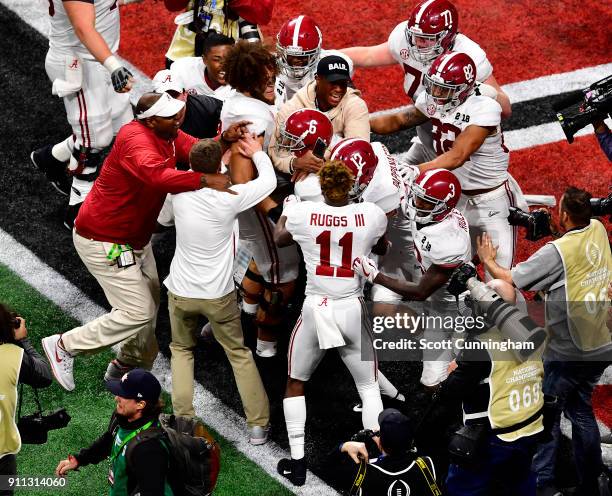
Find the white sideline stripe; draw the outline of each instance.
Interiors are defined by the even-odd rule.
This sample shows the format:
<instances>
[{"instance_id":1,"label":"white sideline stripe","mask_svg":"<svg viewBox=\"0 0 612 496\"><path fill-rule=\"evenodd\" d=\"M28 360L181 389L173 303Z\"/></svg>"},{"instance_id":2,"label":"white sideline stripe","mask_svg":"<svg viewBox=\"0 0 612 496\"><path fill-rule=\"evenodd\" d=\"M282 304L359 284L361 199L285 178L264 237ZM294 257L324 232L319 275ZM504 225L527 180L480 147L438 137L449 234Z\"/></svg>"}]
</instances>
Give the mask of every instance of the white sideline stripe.
<instances>
[{"instance_id":1,"label":"white sideline stripe","mask_svg":"<svg viewBox=\"0 0 612 496\"><path fill-rule=\"evenodd\" d=\"M276 472L276 465L279 459L289 457L289 453L272 441L260 446L253 446L248 442L246 421L200 384L195 382L194 404L197 415L235 446L238 450L255 463L267 473L297 495L309 496L338 494L335 490L309 471L306 485L298 489ZM6 266L28 284L80 323L84 323L108 312L91 300L67 279L46 264L2 229L0 229L0 263ZM171 373L168 359L160 353L154 364L153 371L166 391L171 392Z\"/></svg>"},{"instance_id":2,"label":"white sideline stripe","mask_svg":"<svg viewBox=\"0 0 612 496\"><path fill-rule=\"evenodd\" d=\"M608 63L600 65L588 67L564 73L555 74L503 85L501 87L508 96L512 104L520 103L534 99L582 89L612 73L612 63ZM378 111L370 114L373 117L381 115L385 115L408 108L409 104L395 108Z\"/></svg>"}]
</instances>

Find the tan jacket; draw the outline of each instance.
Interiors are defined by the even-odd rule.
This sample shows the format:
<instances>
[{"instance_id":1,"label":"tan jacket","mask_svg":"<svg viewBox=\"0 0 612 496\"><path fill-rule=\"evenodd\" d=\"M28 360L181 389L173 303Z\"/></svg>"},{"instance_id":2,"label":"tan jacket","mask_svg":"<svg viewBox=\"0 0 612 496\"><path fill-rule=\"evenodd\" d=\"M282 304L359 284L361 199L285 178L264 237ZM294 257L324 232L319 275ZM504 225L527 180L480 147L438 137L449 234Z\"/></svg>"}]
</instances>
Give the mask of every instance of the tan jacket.
<instances>
[{"instance_id":1,"label":"tan jacket","mask_svg":"<svg viewBox=\"0 0 612 496\"><path fill-rule=\"evenodd\" d=\"M369 111L365 102L360 96L360 91L349 88L337 107L333 108L326 113L333 125L334 134L347 138L360 138L370 141ZM299 91L288 101L283 105L277 114L275 130L269 145L268 152L275 167L282 172L289 173L290 156L279 157L275 146L280 137L280 129L290 114L296 110L304 108L317 109L315 102L315 87L316 81L312 81Z\"/></svg>"}]
</instances>

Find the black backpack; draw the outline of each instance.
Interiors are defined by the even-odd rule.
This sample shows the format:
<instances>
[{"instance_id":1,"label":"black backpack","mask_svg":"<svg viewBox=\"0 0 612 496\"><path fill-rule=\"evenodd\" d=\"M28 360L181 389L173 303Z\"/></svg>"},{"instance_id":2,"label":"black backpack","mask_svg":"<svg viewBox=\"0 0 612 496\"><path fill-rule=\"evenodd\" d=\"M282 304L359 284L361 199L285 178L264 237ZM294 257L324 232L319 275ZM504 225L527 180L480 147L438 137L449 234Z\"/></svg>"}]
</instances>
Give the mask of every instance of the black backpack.
<instances>
[{"instance_id":1,"label":"black backpack","mask_svg":"<svg viewBox=\"0 0 612 496\"><path fill-rule=\"evenodd\" d=\"M159 419L159 425L140 432L128 443L125 456L128 464L132 466L132 460L134 447L144 441L152 439L159 439L169 451L169 483L175 496L206 496L211 494L216 484L220 466L220 448L200 420L165 414L160 414Z\"/></svg>"}]
</instances>

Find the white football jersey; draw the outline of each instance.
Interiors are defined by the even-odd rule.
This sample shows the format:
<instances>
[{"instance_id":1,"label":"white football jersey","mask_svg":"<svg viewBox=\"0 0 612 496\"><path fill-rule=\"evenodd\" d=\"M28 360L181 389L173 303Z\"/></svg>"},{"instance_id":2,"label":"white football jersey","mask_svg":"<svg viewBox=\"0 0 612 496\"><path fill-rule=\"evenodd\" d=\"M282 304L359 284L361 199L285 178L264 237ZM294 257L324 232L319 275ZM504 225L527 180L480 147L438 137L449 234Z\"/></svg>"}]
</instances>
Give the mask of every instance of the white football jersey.
<instances>
[{"instance_id":1,"label":"white football jersey","mask_svg":"<svg viewBox=\"0 0 612 496\"><path fill-rule=\"evenodd\" d=\"M292 78L282 73L277 76L275 87L275 105L279 110L283 104L289 100L303 87L313 80L316 72L316 63L314 68L301 79ZM322 57L330 55L337 55L343 57L348 63L350 75L353 76L354 70L352 59L345 54L337 50L321 50L321 51L317 64Z\"/></svg>"},{"instance_id":2,"label":"white football jersey","mask_svg":"<svg viewBox=\"0 0 612 496\"><path fill-rule=\"evenodd\" d=\"M509 152L504 143L503 136L500 125L501 119L501 107L498 102L488 97L475 95L469 96L465 102L447 114L442 115L433 107L428 106L426 100L426 93L422 93L418 98L415 105L422 113L431 119L434 150L438 156L451 149L455 140L459 134L471 125L486 127L495 127L495 132L487 137L479 149L474 152L462 166L453 170L460 182L462 189L467 190L490 188L501 185L508 177Z\"/></svg>"},{"instance_id":3,"label":"white football jersey","mask_svg":"<svg viewBox=\"0 0 612 496\"><path fill-rule=\"evenodd\" d=\"M364 281L352 271L352 262L356 257L369 255L373 247L386 230L387 218L383 211L372 203L351 204L341 207L307 201L289 204L282 213L287 217L286 227L302 250L307 272L306 295L318 295L336 299L355 297L363 294Z\"/></svg>"},{"instance_id":4,"label":"white football jersey","mask_svg":"<svg viewBox=\"0 0 612 496\"><path fill-rule=\"evenodd\" d=\"M393 57L401 66L405 74L404 81L404 92L415 102L420 94L424 93L423 76L429 69L432 62L426 65L415 59L411 56L405 32L407 20L396 26L389 36L388 41L389 50ZM493 72L493 68L484 51L478 44L463 34L458 33L453 44L452 50L469 54L476 66L476 79L482 82L489 78ZM432 143L431 128L429 122L417 127L417 135L422 144L432 150Z\"/></svg>"},{"instance_id":5,"label":"white football jersey","mask_svg":"<svg viewBox=\"0 0 612 496\"><path fill-rule=\"evenodd\" d=\"M230 125L242 120L250 121L252 123L248 127L249 132L256 134L257 136L264 135L264 143L263 150L267 151L270 139L275 128L275 121L276 109L274 105L269 105L263 101L246 96L238 92L236 92L224 102L220 116L223 131L228 129Z\"/></svg>"},{"instance_id":6,"label":"white football jersey","mask_svg":"<svg viewBox=\"0 0 612 496\"><path fill-rule=\"evenodd\" d=\"M378 159L378 164L370 182L360 197L360 202L370 202L375 204L387 214L399 208L404 194L404 189L397 168L396 160L382 143L375 142L371 144ZM295 183L295 195L301 200L320 202L324 201L317 174L309 174L306 178Z\"/></svg>"},{"instance_id":7,"label":"white football jersey","mask_svg":"<svg viewBox=\"0 0 612 496\"><path fill-rule=\"evenodd\" d=\"M185 57L177 60L171 65L170 70L174 81L181 85L188 94L195 95L205 95L214 97L220 100L224 101L236 91L228 85L222 85L215 89L211 88L207 81L205 74L205 65L202 57Z\"/></svg>"},{"instance_id":8,"label":"white football jersey","mask_svg":"<svg viewBox=\"0 0 612 496\"><path fill-rule=\"evenodd\" d=\"M463 214L454 208L441 222L428 224L423 227L413 222L413 234L416 258L424 274L432 265L448 268L454 268L471 260L471 243L468 224ZM432 302L455 302L455 297L449 293L445 284L427 299Z\"/></svg>"},{"instance_id":9,"label":"white football jersey","mask_svg":"<svg viewBox=\"0 0 612 496\"><path fill-rule=\"evenodd\" d=\"M50 0L48 9L50 17L49 45L52 50L63 52L74 53L87 60L95 60L95 58L82 43L77 36L64 8L63 1ZM96 30L102 37L113 54L118 50L120 34L120 23L119 6L117 0L88 0L95 6L95 24Z\"/></svg>"}]
</instances>

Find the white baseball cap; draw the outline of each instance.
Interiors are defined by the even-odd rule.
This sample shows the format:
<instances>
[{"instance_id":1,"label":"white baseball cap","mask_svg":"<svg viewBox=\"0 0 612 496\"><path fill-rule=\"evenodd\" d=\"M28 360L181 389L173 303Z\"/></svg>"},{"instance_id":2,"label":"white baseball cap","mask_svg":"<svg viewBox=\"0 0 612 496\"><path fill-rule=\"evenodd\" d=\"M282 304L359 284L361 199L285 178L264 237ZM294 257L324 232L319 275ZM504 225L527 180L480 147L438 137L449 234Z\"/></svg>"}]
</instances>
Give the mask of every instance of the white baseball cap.
<instances>
[{"instance_id":1,"label":"white baseball cap","mask_svg":"<svg viewBox=\"0 0 612 496\"><path fill-rule=\"evenodd\" d=\"M185 107L185 102L171 97L168 93L163 93L159 99L147 110L137 115L138 120L156 116L163 117L170 117L175 115Z\"/></svg>"},{"instance_id":2,"label":"white baseball cap","mask_svg":"<svg viewBox=\"0 0 612 496\"><path fill-rule=\"evenodd\" d=\"M154 91L156 93L163 93L167 91L175 91L179 93L183 93L183 87L176 80L172 75L171 70L165 69L156 73L153 79Z\"/></svg>"}]
</instances>

